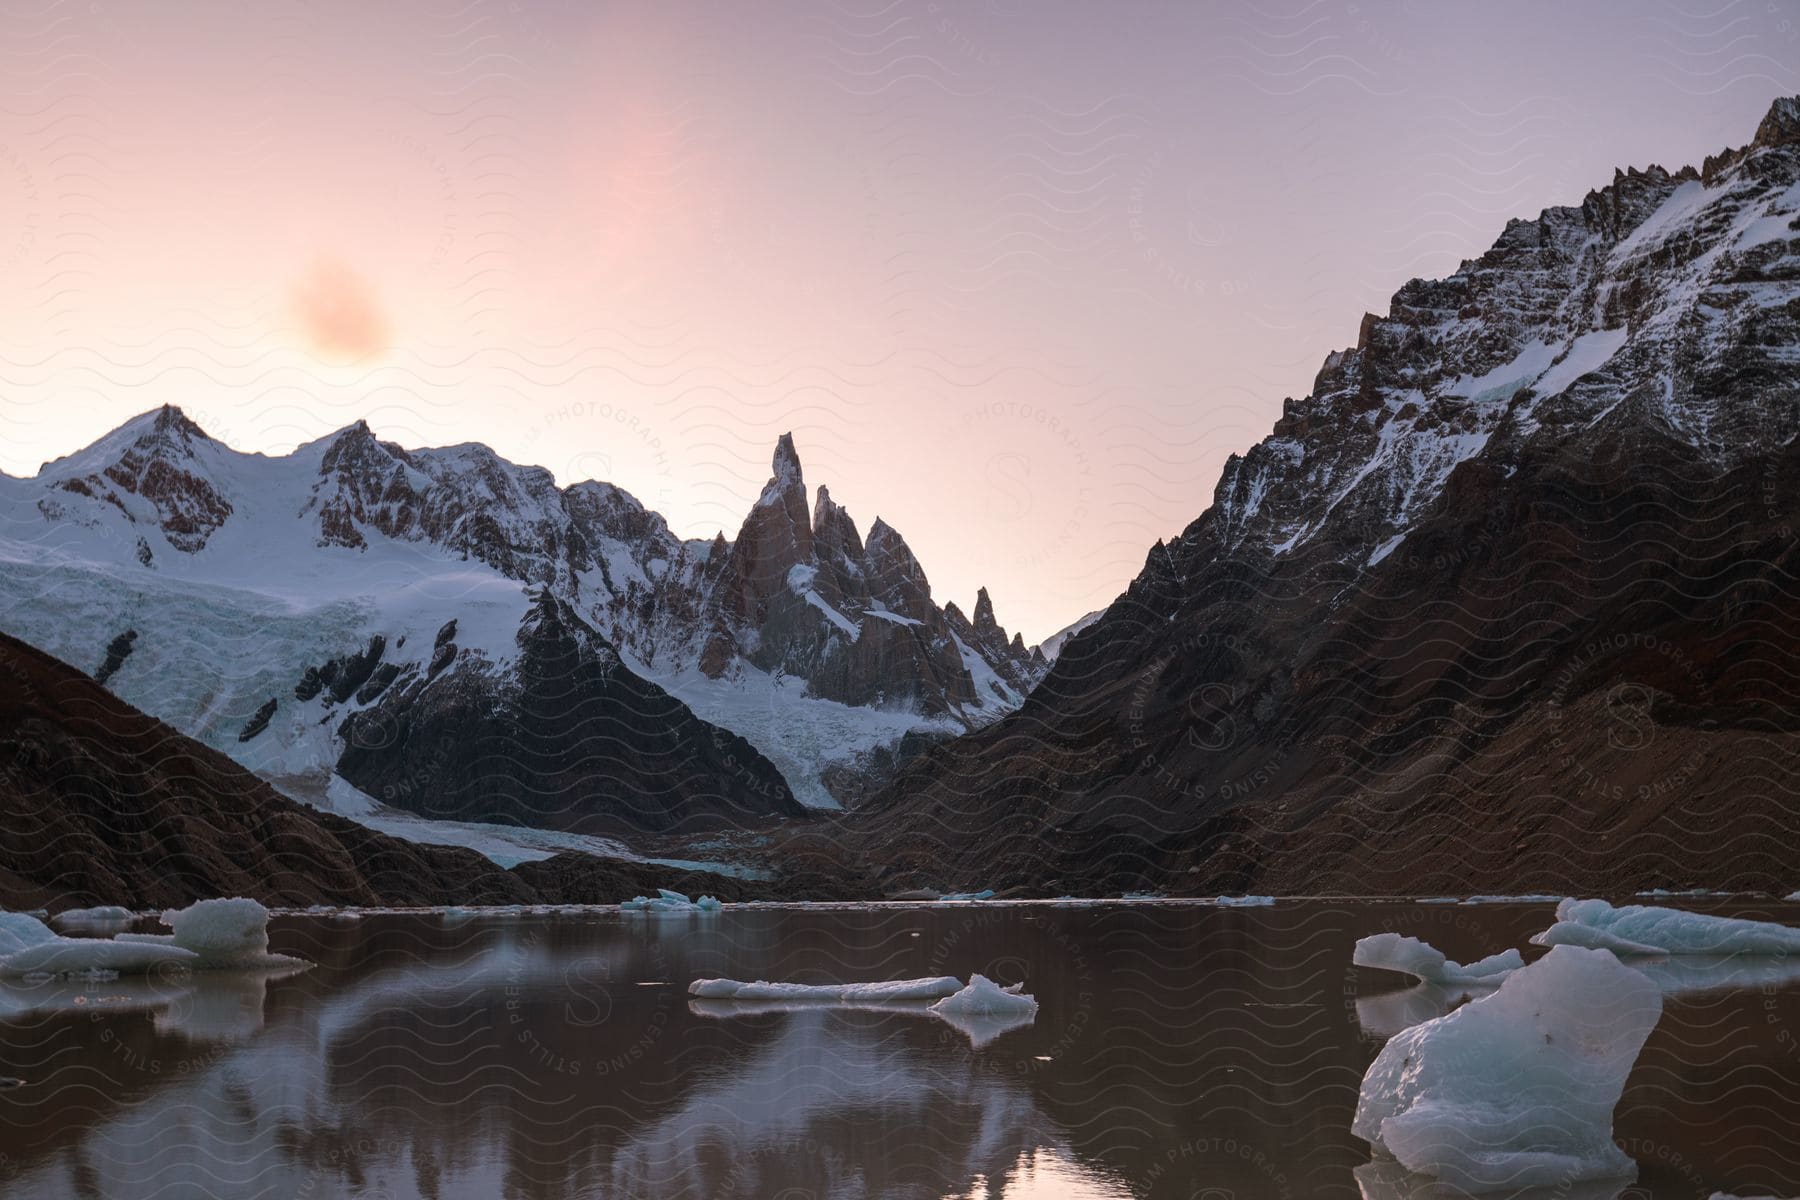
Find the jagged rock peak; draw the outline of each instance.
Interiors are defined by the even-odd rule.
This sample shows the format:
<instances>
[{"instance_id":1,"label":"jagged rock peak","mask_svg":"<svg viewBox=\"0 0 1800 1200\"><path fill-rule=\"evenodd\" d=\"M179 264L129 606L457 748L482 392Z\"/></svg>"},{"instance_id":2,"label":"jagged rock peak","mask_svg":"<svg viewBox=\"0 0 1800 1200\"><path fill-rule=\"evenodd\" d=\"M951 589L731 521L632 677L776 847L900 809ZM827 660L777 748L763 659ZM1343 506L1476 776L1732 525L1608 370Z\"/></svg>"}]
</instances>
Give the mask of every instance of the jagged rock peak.
<instances>
[{"instance_id":1,"label":"jagged rock peak","mask_svg":"<svg viewBox=\"0 0 1800 1200\"><path fill-rule=\"evenodd\" d=\"M783 433L778 439L772 460L772 477L763 494L763 503L769 502L772 492L778 494L795 488L804 493L804 484L801 465L791 433Z\"/></svg>"},{"instance_id":2,"label":"jagged rock peak","mask_svg":"<svg viewBox=\"0 0 1800 1200\"><path fill-rule=\"evenodd\" d=\"M334 473L384 471L397 462L411 462L410 456L396 444L380 442L364 419L359 419L329 436L329 444L320 461L320 474L325 477Z\"/></svg>"},{"instance_id":3,"label":"jagged rock peak","mask_svg":"<svg viewBox=\"0 0 1800 1200\"><path fill-rule=\"evenodd\" d=\"M851 571L863 559L864 549L860 534L851 515L832 500L826 487L822 485L818 488L813 517L814 553L822 564Z\"/></svg>"},{"instance_id":4,"label":"jagged rock peak","mask_svg":"<svg viewBox=\"0 0 1800 1200\"><path fill-rule=\"evenodd\" d=\"M866 544L868 552L872 555L896 548L904 550L910 555L910 550L901 534L878 515L870 528Z\"/></svg>"},{"instance_id":5,"label":"jagged rock peak","mask_svg":"<svg viewBox=\"0 0 1800 1200\"><path fill-rule=\"evenodd\" d=\"M1751 145L1760 148L1800 143L1800 96L1776 98L1760 124Z\"/></svg>"},{"instance_id":6,"label":"jagged rock peak","mask_svg":"<svg viewBox=\"0 0 1800 1200\"><path fill-rule=\"evenodd\" d=\"M165 436L177 434L188 437L195 437L211 441L210 437L177 406L170 404L163 404L156 412L152 428L153 432Z\"/></svg>"},{"instance_id":7,"label":"jagged rock peak","mask_svg":"<svg viewBox=\"0 0 1800 1200\"><path fill-rule=\"evenodd\" d=\"M166 404L156 409L145 412L125 423L114 432L102 438L81 455L99 448L110 447L115 451L127 446L153 454L161 452L189 453L195 441L209 442L213 440L177 406Z\"/></svg>"},{"instance_id":8,"label":"jagged rock peak","mask_svg":"<svg viewBox=\"0 0 1800 1200\"><path fill-rule=\"evenodd\" d=\"M973 612L973 626L979 631L986 631L998 629L998 624L991 599L986 588L983 586L978 589L977 597Z\"/></svg>"},{"instance_id":9,"label":"jagged rock peak","mask_svg":"<svg viewBox=\"0 0 1800 1200\"><path fill-rule=\"evenodd\" d=\"M813 514L813 526L815 533L820 532L828 522L832 522L841 514L848 515L844 509L833 501L826 485L820 485L816 490L816 496Z\"/></svg>"}]
</instances>

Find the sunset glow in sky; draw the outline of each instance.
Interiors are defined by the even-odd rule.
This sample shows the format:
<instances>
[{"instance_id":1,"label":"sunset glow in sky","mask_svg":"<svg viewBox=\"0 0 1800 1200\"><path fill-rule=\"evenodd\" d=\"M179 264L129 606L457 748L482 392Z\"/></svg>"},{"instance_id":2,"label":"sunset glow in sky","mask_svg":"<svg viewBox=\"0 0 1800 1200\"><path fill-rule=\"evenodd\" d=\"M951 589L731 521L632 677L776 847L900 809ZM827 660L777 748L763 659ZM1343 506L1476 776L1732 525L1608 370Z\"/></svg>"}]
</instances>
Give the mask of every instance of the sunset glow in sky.
<instances>
[{"instance_id":1,"label":"sunset glow in sky","mask_svg":"<svg viewBox=\"0 0 1800 1200\"><path fill-rule=\"evenodd\" d=\"M1675 167L1748 140L1772 96L1800 92L1800 1L1733 5L1294 1L1278 4L885 0L686 4L473 0L227 4L102 0L31 7L0 22L0 470L24 475L156 404L177 403L214 436L242 449L279 452L360 418L407 447L482 440L510 459L623 485L689 537L736 531L781 432L793 430L810 485L825 483L864 528L879 514L906 535L943 602L990 587L1002 622L1035 641L1117 594L1156 539L1174 535L1205 508L1224 457L1257 441L1320 365L1408 277L1442 275L1487 247L1508 219L1581 198L1626 164Z\"/></svg>"}]
</instances>

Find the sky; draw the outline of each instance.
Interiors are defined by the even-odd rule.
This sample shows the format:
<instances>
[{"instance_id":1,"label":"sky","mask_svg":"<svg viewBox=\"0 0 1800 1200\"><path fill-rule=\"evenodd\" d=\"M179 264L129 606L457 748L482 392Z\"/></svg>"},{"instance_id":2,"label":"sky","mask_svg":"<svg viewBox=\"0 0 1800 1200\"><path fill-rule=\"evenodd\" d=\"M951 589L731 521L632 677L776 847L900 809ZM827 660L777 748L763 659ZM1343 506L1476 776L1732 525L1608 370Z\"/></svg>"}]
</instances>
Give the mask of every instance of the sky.
<instances>
[{"instance_id":1,"label":"sky","mask_svg":"<svg viewBox=\"0 0 1800 1200\"><path fill-rule=\"evenodd\" d=\"M1035 642L1122 591L1156 540L1174 536L1206 508L1225 457L1262 439L1282 408L1407 278L1444 275L1488 246L1509 219L1580 200L1622 166L1679 166L1748 141L1772 97L1800 92L1800 0L1525 0L1281 0L1235 4L1133 0L645 0L271 0L261 3L54 0L17 6L0 30L0 470L20 476L164 402L237 449L279 453L359 419L405 447L479 441L568 483L595 477L624 486L686 536L732 535L766 479L776 436L792 430L810 486L825 483L865 530L878 514L907 537L942 603L989 587L1001 622Z\"/></svg>"}]
</instances>

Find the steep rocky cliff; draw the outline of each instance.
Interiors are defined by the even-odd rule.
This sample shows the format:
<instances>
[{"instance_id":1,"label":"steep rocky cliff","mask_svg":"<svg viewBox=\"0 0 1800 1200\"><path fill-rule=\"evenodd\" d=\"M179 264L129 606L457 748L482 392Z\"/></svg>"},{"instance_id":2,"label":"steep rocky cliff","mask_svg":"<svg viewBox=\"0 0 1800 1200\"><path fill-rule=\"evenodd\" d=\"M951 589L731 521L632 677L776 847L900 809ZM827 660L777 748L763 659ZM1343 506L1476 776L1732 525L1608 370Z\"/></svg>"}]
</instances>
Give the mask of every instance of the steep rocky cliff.
<instances>
[{"instance_id":1,"label":"steep rocky cliff","mask_svg":"<svg viewBox=\"0 0 1800 1200\"><path fill-rule=\"evenodd\" d=\"M1269 438L1227 464L1210 506L1177 540L1153 547L1139 576L1102 617L1064 643L1048 677L1014 716L920 758L858 816L857 847L900 880L1063 889L1158 886L1187 891L1517 891L1636 886L1795 887L1790 847L1800 833L1800 593L1794 535L1800 485L1800 101L1779 101L1749 144L1687 170L1626 170L1578 204L1510 223L1490 250L1443 280L1408 282L1383 316L1365 316L1355 347L1328 355L1309 396L1287 403Z\"/></svg>"}]
</instances>

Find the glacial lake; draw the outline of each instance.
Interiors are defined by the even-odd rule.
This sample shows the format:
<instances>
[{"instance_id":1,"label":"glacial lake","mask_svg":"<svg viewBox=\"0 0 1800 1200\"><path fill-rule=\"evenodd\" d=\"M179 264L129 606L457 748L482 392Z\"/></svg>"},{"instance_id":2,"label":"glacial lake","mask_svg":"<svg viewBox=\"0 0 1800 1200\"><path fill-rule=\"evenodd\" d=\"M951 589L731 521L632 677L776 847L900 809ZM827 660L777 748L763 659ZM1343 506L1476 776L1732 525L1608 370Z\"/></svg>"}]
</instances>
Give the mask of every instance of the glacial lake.
<instances>
[{"instance_id":1,"label":"glacial lake","mask_svg":"<svg viewBox=\"0 0 1800 1200\"><path fill-rule=\"evenodd\" d=\"M1552 904L1288 901L1249 909L1186 903L736 907L714 914L573 913L285 915L271 923L273 948L316 964L300 972L0 987L0 1127L0 1193L9 1198L566 1198L1194 1198L1437 1197L1456 1194L1377 1166L1349 1128L1361 1076L1389 1032L1442 1011L1446 997L1349 964L1356 938L1389 929L1421 937L1463 961L1525 941L1551 921ZM1527 1194L1575 1199L1800 1194L1800 963L1692 964L1668 979L1664 1014L1637 1063L1616 1114L1617 1142L1640 1163L1637 1181ZM686 985L699 976L823 983L974 973L1024 985L1041 1003L1035 1022L1008 1030L957 1026L925 1013L691 1003ZM1800 923L1800 905L1679 899L1682 907Z\"/></svg>"}]
</instances>

